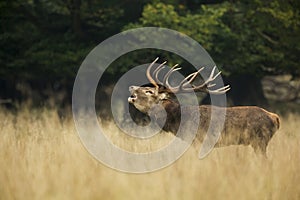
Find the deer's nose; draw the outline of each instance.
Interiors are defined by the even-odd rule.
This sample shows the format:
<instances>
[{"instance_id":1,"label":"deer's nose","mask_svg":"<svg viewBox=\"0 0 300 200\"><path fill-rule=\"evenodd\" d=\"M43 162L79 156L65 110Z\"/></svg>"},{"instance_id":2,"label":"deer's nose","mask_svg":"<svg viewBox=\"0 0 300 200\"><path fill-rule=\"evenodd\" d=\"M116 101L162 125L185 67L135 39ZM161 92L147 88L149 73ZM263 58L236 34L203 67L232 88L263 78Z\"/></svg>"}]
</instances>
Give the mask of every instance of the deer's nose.
<instances>
[{"instance_id":1,"label":"deer's nose","mask_svg":"<svg viewBox=\"0 0 300 200\"><path fill-rule=\"evenodd\" d=\"M137 86L130 86L129 89L130 92L135 90L139 87Z\"/></svg>"}]
</instances>

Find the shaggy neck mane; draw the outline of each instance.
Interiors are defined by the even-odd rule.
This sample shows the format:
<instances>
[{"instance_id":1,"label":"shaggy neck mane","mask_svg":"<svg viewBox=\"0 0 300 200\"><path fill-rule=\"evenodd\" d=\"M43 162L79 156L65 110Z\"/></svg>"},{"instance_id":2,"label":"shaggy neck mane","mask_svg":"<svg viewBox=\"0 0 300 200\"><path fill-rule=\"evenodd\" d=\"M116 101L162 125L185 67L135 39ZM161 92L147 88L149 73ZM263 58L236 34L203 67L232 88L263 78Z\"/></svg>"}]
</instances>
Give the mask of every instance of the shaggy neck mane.
<instances>
[{"instance_id":1,"label":"shaggy neck mane","mask_svg":"<svg viewBox=\"0 0 300 200\"><path fill-rule=\"evenodd\" d=\"M180 106L178 102L170 99L164 99L166 100L162 100L161 104L167 114L165 123L163 124L165 116L164 111L160 112L155 111L155 115L153 116L152 114L152 117L154 117L156 121L164 131L170 131L174 133L176 133L180 124L181 118L181 110Z\"/></svg>"}]
</instances>

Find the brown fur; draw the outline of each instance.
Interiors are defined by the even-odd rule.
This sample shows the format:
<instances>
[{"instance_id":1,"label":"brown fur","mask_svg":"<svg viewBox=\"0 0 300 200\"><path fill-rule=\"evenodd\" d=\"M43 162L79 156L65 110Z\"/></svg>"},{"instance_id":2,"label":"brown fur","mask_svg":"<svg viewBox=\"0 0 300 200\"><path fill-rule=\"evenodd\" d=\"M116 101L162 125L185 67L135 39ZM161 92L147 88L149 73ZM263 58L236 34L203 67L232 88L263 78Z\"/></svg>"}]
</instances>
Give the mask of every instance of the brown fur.
<instances>
[{"instance_id":1,"label":"brown fur","mask_svg":"<svg viewBox=\"0 0 300 200\"><path fill-rule=\"evenodd\" d=\"M267 145L274 134L280 127L280 121L278 115L274 114L256 106L241 106L237 107L231 107L225 108L219 107L215 107L216 110L226 109L226 116L224 126L219 140L216 145L216 147L235 145L251 145L256 152L260 152L266 154ZM179 104L170 98L170 94L163 92L156 91L156 88L146 87L135 87L130 90L132 96L127 100L131 103L138 109L143 112L154 118L159 125L166 131L176 134L180 124L180 120L182 115L188 119L190 119L188 123L199 123L199 126L197 134L197 139L202 142L210 123L212 106L208 105L194 106L185 106L181 108ZM195 112L200 112L200 122L195 121ZM166 123L160 124L165 115L164 113L167 113ZM150 89L152 93L148 93Z\"/></svg>"}]
</instances>

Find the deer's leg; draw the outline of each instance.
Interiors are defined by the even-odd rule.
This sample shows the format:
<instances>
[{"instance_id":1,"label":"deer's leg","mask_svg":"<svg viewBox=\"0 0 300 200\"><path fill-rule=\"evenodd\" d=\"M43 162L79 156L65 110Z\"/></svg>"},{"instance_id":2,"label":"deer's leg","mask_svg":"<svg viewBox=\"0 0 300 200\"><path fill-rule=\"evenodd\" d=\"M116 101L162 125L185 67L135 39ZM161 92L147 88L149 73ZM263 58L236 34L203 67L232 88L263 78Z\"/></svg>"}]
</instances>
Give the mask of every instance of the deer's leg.
<instances>
[{"instance_id":1,"label":"deer's leg","mask_svg":"<svg viewBox=\"0 0 300 200\"><path fill-rule=\"evenodd\" d=\"M264 138L256 138L258 139L251 144L251 145L253 148L256 154L258 154L262 155L267 158L267 154L266 154L268 142L265 141Z\"/></svg>"}]
</instances>

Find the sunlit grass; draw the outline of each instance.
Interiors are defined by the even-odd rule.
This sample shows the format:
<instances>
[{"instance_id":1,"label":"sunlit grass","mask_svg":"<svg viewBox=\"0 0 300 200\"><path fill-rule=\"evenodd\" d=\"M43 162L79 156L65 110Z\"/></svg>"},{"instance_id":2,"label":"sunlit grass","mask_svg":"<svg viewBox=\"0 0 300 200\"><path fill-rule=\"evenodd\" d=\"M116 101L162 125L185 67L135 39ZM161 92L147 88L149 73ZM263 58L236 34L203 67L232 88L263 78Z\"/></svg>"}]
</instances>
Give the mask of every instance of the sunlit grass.
<instances>
[{"instance_id":1,"label":"sunlit grass","mask_svg":"<svg viewBox=\"0 0 300 200\"><path fill-rule=\"evenodd\" d=\"M24 108L15 115L2 109L0 113L0 165L1 169L0 178L0 199L144 199L271 199L300 199L300 132L298 127L300 116L291 114L286 116L282 119L282 126L269 143L267 160L255 154L251 147L235 146L216 149L207 157L201 161L197 157L198 149L194 147L190 148L181 158L172 165L156 172L138 175L122 173L109 168L95 160L83 147L77 135L71 116L61 120L55 110L29 110ZM163 145L173 137L168 133L158 135L146 145L135 141L130 137L123 134L114 126L108 122L106 130L107 135L118 145L125 149L133 151L144 151L151 150Z\"/></svg>"}]
</instances>

